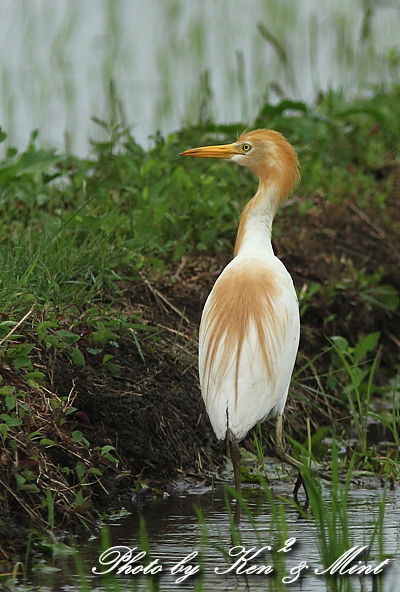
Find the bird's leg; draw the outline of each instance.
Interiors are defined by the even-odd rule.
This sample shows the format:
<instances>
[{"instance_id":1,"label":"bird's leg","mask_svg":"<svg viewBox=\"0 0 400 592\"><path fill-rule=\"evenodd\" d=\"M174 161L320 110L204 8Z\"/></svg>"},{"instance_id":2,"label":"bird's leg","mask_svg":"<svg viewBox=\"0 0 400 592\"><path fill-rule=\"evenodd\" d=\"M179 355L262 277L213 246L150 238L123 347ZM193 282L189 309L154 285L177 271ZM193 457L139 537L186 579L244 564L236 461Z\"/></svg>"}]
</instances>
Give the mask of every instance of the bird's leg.
<instances>
[{"instance_id":1,"label":"bird's leg","mask_svg":"<svg viewBox=\"0 0 400 592\"><path fill-rule=\"evenodd\" d=\"M296 482L293 493L294 499L297 504L299 504L297 494L302 484L307 495L306 496L308 503L308 497L306 488L302 477L300 471L303 467L302 463L295 459L285 452L283 445L282 438L282 414L278 413L276 417L275 430L275 454L282 462L286 462L293 467L299 471L299 475Z\"/></svg>"},{"instance_id":2,"label":"bird's leg","mask_svg":"<svg viewBox=\"0 0 400 592\"><path fill-rule=\"evenodd\" d=\"M303 464L290 456L285 452L282 439L282 414L278 414L276 417L275 434L275 452L278 459L289 464L295 468L299 470L303 468Z\"/></svg>"},{"instance_id":3,"label":"bird's leg","mask_svg":"<svg viewBox=\"0 0 400 592\"><path fill-rule=\"evenodd\" d=\"M241 474L240 470L241 460L241 455L239 446L237 441L233 434L228 430L227 440L229 443L230 454L233 466L234 474L235 489L238 495L241 495ZM234 523L239 525L241 516L241 507L239 499L236 499L234 517Z\"/></svg>"},{"instance_id":4,"label":"bird's leg","mask_svg":"<svg viewBox=\"0 0 400 592\"><path fill-rule=\"evenodd\" d=\"M282 434L283 430L282 423L282 414L278 414L276 417L276 423L275 430L276 428L275 443L275 452L278 459L289 464L300 471L300 470L304 468L303 464L292 457L285 452L282 439ZM309 467L310 473L328 481L332 481L331 476L321 471ZM297 493L302 483L306 492L304 481L299 473L299 478L296 484L294 494L297 499ZM344 479L339 478L340 482L344 482Z\"/></svg>"},{"instance_id":5,"label":"bird's leg","mask_svg":"<svg viewBox=\"0 0 400 592\"><path fill-rule=\"evenodd\" d=\"M282 438L282 414L278 413L276 417L275 430L275 451L276 455L281 461L286 462L290 465L296 469L298 469L299 473L293 492L294 501L299 505L299 499L297 495L301 486L303 485L306 496L306 509L308 506L308 496L306 487L302 476L299 470L304 468L302 463L295 459L285 452L283 445Z\"/></svg>"},{"instance_id":6,"label":"bird's leg","mask_svg":"<svg viewBox=\"0 0 400 592\"><path fill-rule=\"evenodd\" d=\"M293 492L293 496L296 503L300 508L300 503L298 498L298 494L299 490L303 484L303 486L306 495L306 499L305 504L303 508L303 511L307 511L309 506L309 499L305 485L304 481L300 472L299 471L298 475Z\"/></svg>"},{"instance_id":7,"label":"bird's leg","mask_svg":"<svg viewBox=\"0 0 400 592\"><path fill-rule=\"evenodd\" d=\"M278 414L276 418L275 435L275 449L276 455L278 459L289 464L295 468L299 469L299 474L295 486L293 493L294 497L296 503L298 503L298 492L302 484L303 485L307 501L306 503L308 507L308 497L306 488L302 477L300 471L303 468L303 464L293 458L285 452L283 444L283 434L282 436L283 428L283 421L282 414Z\"/></svg>"},{"instance_id":8,"label":"bird's leg","mask_svg":"<svg viewBox=\"0 0 400 592\"><path fill-rule=\"evenodd\" d=\"M234 473L235 489L238 494L241 495L241 475L240 471L241 459L241 455L239 446L236 440L231 436L229 439L230 453L233 466Z\"/></svg>"}]
</instances>

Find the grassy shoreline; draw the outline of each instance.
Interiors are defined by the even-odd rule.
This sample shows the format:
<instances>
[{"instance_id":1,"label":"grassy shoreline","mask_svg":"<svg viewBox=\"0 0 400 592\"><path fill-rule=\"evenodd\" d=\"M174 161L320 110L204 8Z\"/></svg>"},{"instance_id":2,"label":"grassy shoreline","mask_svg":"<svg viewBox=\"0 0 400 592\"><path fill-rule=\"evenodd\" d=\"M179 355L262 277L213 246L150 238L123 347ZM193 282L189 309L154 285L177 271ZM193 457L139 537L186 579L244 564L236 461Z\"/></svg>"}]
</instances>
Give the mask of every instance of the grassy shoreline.
<instances>
[{"instance_id":1,"label":"grassy shoreline","mask_svg":"<svg viewBox=\"0 0 400 592\"><path fill-rule=\"evenodd\" d=\"M48 533L95 521L97 511L121 504L120 492L162 486L175 476L189 473L209 475L223 465L224 446L216 445L198 393L196 362L197 325L205 297L224 265L229 261L240 210L254 192L255 178L226 163L183 162L178 155L183 149L213 141L231 141L245 126L208 124L179 131L165 139L156 134L153 148L145 152L118 122L99 122L109 135L109 141L93 144L93 154L85 160L38 148L34 133L27 149L20 153L10 148L0 168L0 423L2 476L0 510L0 532L10 544L16 528ZM286 429L295 453L298 441L314 460L328 464L329 437L344 443L347 453L340 461L344 472L354 451L356 470L391 481L399 479L398 435L399 297L400 280L398 269L400 169L399 165L400 89L377 91L372 98L343 105L340 96L329 92L314 108L285 100L278 106L265 105L251 127L268 127L282 131L298 150L302 167L302 185L277 216L274 228L274 248L291 273L298 291L302 321L302 339L286 414ZM243 444L251 452L271 450L267 425L260 436L253 432Z\"/></svg>"}]
</instances>

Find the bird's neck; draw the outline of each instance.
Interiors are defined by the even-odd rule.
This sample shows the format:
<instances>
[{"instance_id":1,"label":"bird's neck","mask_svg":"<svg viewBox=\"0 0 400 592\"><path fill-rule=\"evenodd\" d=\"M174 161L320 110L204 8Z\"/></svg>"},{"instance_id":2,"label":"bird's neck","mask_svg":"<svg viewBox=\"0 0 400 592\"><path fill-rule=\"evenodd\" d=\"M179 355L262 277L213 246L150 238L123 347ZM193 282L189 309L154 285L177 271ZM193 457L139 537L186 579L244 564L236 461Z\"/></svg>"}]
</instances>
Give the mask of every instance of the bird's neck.
<instances>
[{"instance_id":1,"label":"bird's neck","mask_svg":"<svg viewBox=\"0 0 400 592\"><path fill-rule=\"evenodd\" d=\"M249 255L253 256L262 255L274 255L271 240L272 223L275 215L278 204L281 198L278 184L273 182L267 183L260 181L258 189L254 197L248 202L243 210L240 221L235 244L234 256L241 255Z\"/></svg>"}]
</instances>

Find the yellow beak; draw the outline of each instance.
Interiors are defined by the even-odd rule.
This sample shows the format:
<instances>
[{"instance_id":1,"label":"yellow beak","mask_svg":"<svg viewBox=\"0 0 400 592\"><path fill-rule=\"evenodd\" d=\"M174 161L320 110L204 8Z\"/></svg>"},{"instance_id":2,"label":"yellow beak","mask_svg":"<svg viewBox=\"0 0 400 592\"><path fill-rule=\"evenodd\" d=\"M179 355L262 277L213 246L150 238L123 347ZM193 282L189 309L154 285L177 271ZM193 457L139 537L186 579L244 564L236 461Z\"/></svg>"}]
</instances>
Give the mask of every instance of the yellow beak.
<instances>
[{"instance_id":1,"label":"yellow beak","mask_svg":"<svg viewBox=\"0 0 400 592\"><path fill-rule=\"evenodd\" d=\"M188 156L204 158L216 158L229 159L234 155L239 153L238 147L233 144L229 144L225 145L209 146L195 148L187 150L181 153L181 155Z\"/></svg>"}]
</instances>

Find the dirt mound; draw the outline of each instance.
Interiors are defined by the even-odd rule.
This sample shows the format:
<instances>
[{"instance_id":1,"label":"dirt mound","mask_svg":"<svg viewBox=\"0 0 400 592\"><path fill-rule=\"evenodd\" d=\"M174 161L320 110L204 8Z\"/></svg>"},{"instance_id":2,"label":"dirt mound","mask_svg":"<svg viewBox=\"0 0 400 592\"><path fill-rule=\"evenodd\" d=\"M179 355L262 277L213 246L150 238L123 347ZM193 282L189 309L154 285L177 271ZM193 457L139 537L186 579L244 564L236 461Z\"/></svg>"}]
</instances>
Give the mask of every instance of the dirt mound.
<instances>
[{"instance_id":1,"label":"dirt mound","mask_svg":"<svg viewBox=\"0 0 400 592\"><path fill-rule=\"evenodd\" d=\"M138 315L144 323L157 329L157 335L151 334L140 342L140 347L131 339L122 340L119 347L110 352L121 371L118 378L109 374L98 364L89 365L84 375L76 378L75 387L78 394L75 405L88 414L93 426L101 426L135 477L165 480L183 472L198 472L209 467L211 461L220 462L224 447L218 446L210 457L210 447L215 441L199 392L197 373L197 330L203 304L214 282L231 257L230 253L187 257L175 265L170 265L162 277L147 277L138 282L121 284L123 296L120 306L129 314ZM326 336L339 335L347 338L352 345L369 332L378 331L382 333L383 350L381 364L389 368L399 361L399 341L400 320L397 313L391 310L390 298L385 306L386 296L396 298L396 290L400 290L399 251L395 246L400 236L400 217L398 209L398 172L396 168L394 188L387 202L385 211L362 210L351 201L332 203L320 196L314 196L312 206L301 218L293 207L285 208L279 217L279 235L274 241L274 248L293 276L300 294L313 283L320 287L307 299L302 317L302 336L299 359L300 363L327 345ZM57 380L59 388L70 389L72 376L67 380L60 374ZM290 423L290 432L296 436L304 428L298 421ZM296 415L296 405L289 403L288 414ZM327 368L320 367L321 374Z\"/></svg>"}]
</instances>

